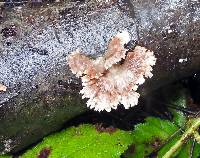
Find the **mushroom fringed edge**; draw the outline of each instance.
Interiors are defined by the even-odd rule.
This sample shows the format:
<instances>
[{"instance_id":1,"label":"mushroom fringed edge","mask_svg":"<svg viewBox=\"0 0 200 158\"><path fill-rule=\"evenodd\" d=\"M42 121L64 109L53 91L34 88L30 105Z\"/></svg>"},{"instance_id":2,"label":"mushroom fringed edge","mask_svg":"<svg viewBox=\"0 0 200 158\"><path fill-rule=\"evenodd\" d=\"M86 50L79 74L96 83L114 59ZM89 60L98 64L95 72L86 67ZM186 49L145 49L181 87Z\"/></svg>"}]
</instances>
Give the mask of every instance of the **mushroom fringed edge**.
<instances>
[{"instance_id":1,"label":"mushroom fringed edge","mask_svg":"<svg viewBox=\"0 0 200 158\"><path fill-rule=\"evenodd\" d=\"M8 88L4 85L0 83L0 92L3 91L5 92L7 89Z\"/></svg>"},{"instance_id":2,"label":"mushroom fringed edge","mask_svg":"<svg viewBox=\"0 0 200 158\"><path fill-rule=\"evenodd\" d=\"M109 112L113 109L116 109L119 104L123 104L126 109L134 106L138 104L138 99L141 95L136 91L139 85L143 84L145 82L145 78L150 78L153 76L152 71L152 66L156 64L156 59L153 52L145 48L137 45L133 51L129 51L123 47L128 43L130 39L128 32L124 31L124 32L118 34L110 40L107 50L103 56L96 59L91 59L83 54L78 50L70 54L67 59L69 66L71 70L76 76L81 78L83 89L79 92L82 94L82 98L88 98L87 106L97 111L101 111L105 110ZM123 59L123 63L118 63Z\"/></svg>"}]
</instances>

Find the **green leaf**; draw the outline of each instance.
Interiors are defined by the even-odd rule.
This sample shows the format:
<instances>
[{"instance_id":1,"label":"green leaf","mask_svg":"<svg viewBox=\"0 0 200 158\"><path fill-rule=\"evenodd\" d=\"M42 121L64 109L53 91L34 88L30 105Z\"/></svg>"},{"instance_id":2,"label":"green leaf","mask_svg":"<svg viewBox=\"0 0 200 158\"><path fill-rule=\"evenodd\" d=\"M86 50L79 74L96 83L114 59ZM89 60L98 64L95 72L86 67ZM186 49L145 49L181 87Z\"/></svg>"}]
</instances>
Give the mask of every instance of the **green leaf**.
<instances>
[{"instance_id":1,"label":"green leaf","mask_svg":"<svg viewBox=\"0 0 200 158\"><path fill-rule=\"evenodd\" d=\"M193 129L192 126L198 123L197 128L199 125L199 119L188 119L183 112L177 110L172 108L169 109L173 117L172 121L164 120L157 118L151 117L147 118L145 123L136 125L133 134L134 140L132 144L129 148L124 154L123 157L128 158L133 158L156 157L161 158L167 154L165 153L172 153L173 157L180 158L188 158L191 154L191 150L193 142L193 138L191 137ZM188 96L188 92L184 89L179 87L179 89L174 90L170 92L169 89L167 94L165 92L165 99L168 105L172 105L181 109L186 107L186 103ZM200 155L200 144L195 143L192 154L192 158L198 158ZM187 133L189 137L182 137ZM175 151L171 152L172 146ZM182 138L185 143L181 142ZM174 145L179 147L175 148L174 149ZM181 126L182 130L179 130Z\"/></svg>"},{"instance_id":2,"label":"green leaf","mask_svg":"<svg viewBox=\"0 0 200 158\"><path fill-rule=\"evenodd\" d=\"M200 156L200 144L196 143L194 144L193 155L192 154L193 158L199 158Z\"/></svg>"},{"instance_id":3,"label":"green leaf","mask_svg":"<svg viewBox=\"0 0 200 158\"><path fill-rule=\"evenodd\" d=\"M22 158L35 158L39 157L58 158L119 158L124 151L127 150L122 156L126 158L133 158L156 157L160 158L164 157L167 158L171 157L182 158L186 158L190 157L193 140L192 136L196 130L196 133L200 125L200 118L192 118L188 119L183 113L177 110L170 109L171 114L172 112L173 117L172 121L167 120L163 120L159 118L151 117L146 118L144 123L137 124L132 132L128 131L119 130L119 129L108 131L110 130L102 130L92 125L85 124L78 127L72 127L65 130L61 132L51 135L43 139L41 143L37 145L33 148L22 155ZM186 107L187 93L181 89L181 91L176 91L175 96L169 97L172 93L167 93L169 94L167 98L168 104L172 104L177 107L182 108ZM192 158L198 158L200 155L200 144L195 143L192 154ZM197 134L195 138L199 137ZM179 130L181 126L183 128Z\"/></svg>"},{"instance_id":4,"label":"green leaf","mask_svg":"<svg viewBox=\"0 0 200 158\"><path fill-rule=\"evenodd\" d=\"M164 156L166 152L169 151L170 148L179 140L181 136L180 135L176 135L176 136L172 138L172 139L167 141L165 145L161 148L159 150L157 153L157 157L159 158L162 158L163 156L163 154ZM176 156L180 151L180 149L178 149L174 154L173 156Z\"/></svg>"},{"instance_id":5,"label":"green leaf","mask_svg":"<svg viewBox=\"0 0 200 158\"><path fill-rule=\"evenodd\" d=\"M47 158L112 158L119 158L121 154L127 149L129 144L133 141L133 137L131 131L123 131L117 129L111 133L107 132L99 132L95 127L91 125L85 124L78 127L72 127L59 133L54 134L47 137L43 139L43 141L32 149L27 151L21 158L37 158L41 154L47 154L50 156Z\"/></svg>"},{"instance_id":6,"label":"green leaf","mask_svg":"<svg viewBox=\"0 0 200 158\"><path fill-rule=\"evenodd\" d=\"M177 95L171 96L173 97L169 99L169 104L168 102L169 106L171 104L176 107L182 109L180 108L185 108L187 107L188 91L186 89L180 88L182 89L176 90L175 94ZM186 122L186 117L184 113L176 109L170 108L169 109L169 110L173 116L173 120L172 121L177 125L180 127L184 126Z\"/></svg>"},{"instance_id":7,"label":"green leaf","mask_svg":"<svg viewBox=\"0 0 200 158\"><path fill-rule=\"evenodd\" d=\"M173 117L171 122L166 120L162 120L158 118L147 118L145 123L141 124L135 126L135 130L133 132L133 142L131 146L132 150L128 150L124 155L124 157L133 158L131 157L138 158L149 157L149 155L160 158L164 156L172 147L174 147L181 138L185 131L187 131L189 127L192 123L192 119L188 120L183 112L176 109L177 108L179 109L186 108L189 95L188 91L179 85L174 85L176 86L169 87L163 90L164 93L162 98L164 97L163 101L167 102L170 111ZM186 158L190 157L192 144L192 140L187 140L185 144L181 144L179 148L178 148L173 152L173 156L179 158ZM194 149L192 154L193 158L197 158L200 154L200 149L199 144L195 143ZM178 129L182 128L182 131ZM133 149L134 146L134 151Z\"/></svg>"},{"instance_id":8,"label":"green leaf","mask_svg":"<svg viewBox=\"0 0 200 158\"><path fill-rule=\"evenodd\" d=\"M178 127L174 124L167 120L162 120L158 118L148 117L150 118L147 118L145 123L136 125L135 129L133 132L133 138L134 140L132 144L127 151L123 156L123 157L128 158L139 158L150 157L150 155L154 157L162 158L169 150L181 137L183 133L180 132L182 131L178 131ZM189 157L192 145L192 140L190 140L183 145L179 148L173 153L173 157L180 158L187 158ZM200 144L195 143L194 149L192 154L193 158L198 158L200 155Z\"/></svg>"},{"instance_id":9,"label":"green leaf","mask_svg":"<svg viewBox=\"0 0 200 158\"><path fill-rule=\"evenodd\" d=\"M145 123L136 125L135 128L135 130L133 132L133 138L134 140L132 145L130 146L134 147L134 151L133 149L131 153L130 152L125 155L125 157L143 158L148 156L149 155L154 151L155 151L163 144L164 144L167 139L174 133L178 130L177 126L173 124L167 120L162 120L158 118L150 117L148 118L147 118Z\"/></svg>"},{"instance_id":10,"label":"green leaf","mask_svg":"<svg viewBox=\"0 0 200 158\"><path fill-rule=\"evenodd\" d=\"M0 155L0 158L11 158L11 156L5 155Z\"/></svg>"}]
</instances>

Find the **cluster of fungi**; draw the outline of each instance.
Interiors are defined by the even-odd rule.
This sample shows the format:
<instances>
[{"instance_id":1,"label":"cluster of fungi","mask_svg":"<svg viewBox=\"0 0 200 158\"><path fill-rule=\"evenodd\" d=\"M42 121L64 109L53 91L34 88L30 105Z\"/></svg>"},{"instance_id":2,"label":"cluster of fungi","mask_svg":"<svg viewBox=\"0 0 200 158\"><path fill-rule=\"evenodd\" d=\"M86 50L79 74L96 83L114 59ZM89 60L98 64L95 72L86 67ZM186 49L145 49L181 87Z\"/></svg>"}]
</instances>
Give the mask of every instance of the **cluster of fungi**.
<instances>
[{"instance_id":1,"label":"cluster of fungi","mask_svg":"<svg viewBox=\"0 0 200 158\"><path fill-rule=\"evenodd\" d=\"M139 85L143 84L145 82L145 78L150 78L153 76L152 71L152 66L156 64L156 59L153 52L144 48L146 47L136 46L134 50L128 50L123 46L130 41L129 33L126 31L122 31L124 32L119 33L110 40L108 47L104 55L95 59L91 59L82 53L78 50L74 52L70 53L67 59L69 66L71 70L76 76L81 78L83 88L80 92L83 98L88 98L87 102L87 106L97 111L101 111L105 110L109 112L113 109L116 109L119 104L123 104L126 109L134 106L138 104L138 99L141 95L136 91Z\"/></svg>"}]
</instances>

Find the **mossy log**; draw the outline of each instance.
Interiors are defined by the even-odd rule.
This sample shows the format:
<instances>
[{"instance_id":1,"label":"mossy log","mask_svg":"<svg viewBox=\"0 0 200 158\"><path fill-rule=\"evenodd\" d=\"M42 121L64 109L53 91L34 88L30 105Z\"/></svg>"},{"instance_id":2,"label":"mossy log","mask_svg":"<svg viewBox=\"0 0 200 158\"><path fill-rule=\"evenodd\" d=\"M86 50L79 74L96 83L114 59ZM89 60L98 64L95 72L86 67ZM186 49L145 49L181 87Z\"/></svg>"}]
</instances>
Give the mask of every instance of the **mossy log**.
<instances>
[{"instance_id":1,"label":"mossy log","mask_svg":"<svg viewBox=\"0 0 200 158\"><path fill-rule=\"evenodd\" d=\"M94 57L101 55L104 52L111 37L123 30L128 30L133 41L137 41L137 44L144 46L156 53L157 61L153 71L154 76L145 83L140 89L141 94L144 95L149 92L169 83L191 75L200 70L200 12L199 1L176 0L172 1L136 0L123 1L111 0L106 2L93 0L79 1L64 1L48 3L27 3L19 6L5 4L1 5L0 16L0 83L7 87L6 92L0 92L0 152L3 153L19 151L53 131L60 129L65 122L70 119L87 110L85 102L78 93L81 88L80 81L73 76L67 65L66 58L70 52L79 49L83 52Z\"/></svg>"}]
</instances>

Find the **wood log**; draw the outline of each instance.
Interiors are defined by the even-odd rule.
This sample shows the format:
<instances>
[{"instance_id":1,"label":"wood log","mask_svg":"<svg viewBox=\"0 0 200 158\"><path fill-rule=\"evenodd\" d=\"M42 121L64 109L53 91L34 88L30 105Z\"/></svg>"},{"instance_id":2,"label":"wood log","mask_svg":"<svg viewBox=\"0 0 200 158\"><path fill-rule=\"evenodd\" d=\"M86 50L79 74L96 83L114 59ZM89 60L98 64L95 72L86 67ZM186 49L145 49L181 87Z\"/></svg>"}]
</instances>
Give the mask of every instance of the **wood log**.
<instances>
[{"instance_id":1,"label":"wood log","mask_svg":"<svg viewBox=\"0 0 200 158\"><path fill-rule=\"evenodd\" d=\"M141 86L139 91L143 95L169 83L191 75L200 69L200 13L198 1L189 1L185 0L179 1L165 1L135 0L119 1L115 0L103 1L99 0L73 1L67 0L53 3L43 2L38 5L32 2L21 5L12 7L7 4L1 5L0 18L0 83L7 87L6 92L0 92L0 152L5 153L9 152L14 153L41 139L43 136L61 128L64 122L87 110L85 102L78 93L81 88L80 81L72 74L67 65L66 58L70 52L78 49L87 54L94 57L100 56L104 52L111 37L115 35L120 31L127 30L130 34L133 41L137 41L137 45L142 45L155 52L157 58L157 62L153 71L154 76Z\"/></svg>"}]
</instances>

